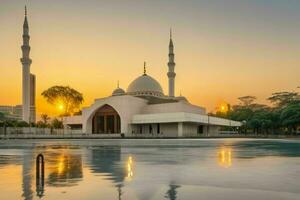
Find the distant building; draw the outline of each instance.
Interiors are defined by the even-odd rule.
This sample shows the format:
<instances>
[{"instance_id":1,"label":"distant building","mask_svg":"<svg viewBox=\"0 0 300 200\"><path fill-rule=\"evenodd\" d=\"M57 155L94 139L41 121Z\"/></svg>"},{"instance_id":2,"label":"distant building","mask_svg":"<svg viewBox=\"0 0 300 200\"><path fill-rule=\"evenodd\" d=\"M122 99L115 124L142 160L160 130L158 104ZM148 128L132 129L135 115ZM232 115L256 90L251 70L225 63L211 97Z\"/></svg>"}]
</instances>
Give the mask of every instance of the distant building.
<instances>
[{"instance_id":1,"label":"distant building","mask_svg":"<svg viewBox=\"0 0 300 200\"><path fill-rule=\"evenodd\" d=\"M3 114L9 113L13 113L13 106L9 106L1 105L0 108L0 112L5 113Z\"/></svg>"},{"instance_id":2,"label":"distant building","mask_svg":"<svg viewBox=\"0 0 300 200\"><path fill-rule=\"evenodd\" d=\"M4 106L0 106L0 112L4 113L5 117L8 119L17 120L21 120L22 118L22 105L11 106L5 105Z\"/></svg>"},{"instance_id":3,"label":"distant building","mask_svg":"<svg viewBox=\"0 0 300 200\"><path fill-rule=\"evenodd\" d=\"M19 117L20 121L22 118L22 105L17 105L13 107L13 114Z\"/></svg>"},{"instance_id":4,"label":"distant building","mask_svg":"<svg viewBox=\"0 0 300 200\"><path fill-rule=\"evenodd\" d=\"M36 76L34 74L30 74L30 121L32 122L36 122L36 108L35 106L36 102L35 104L36 90Z\"/></svg>"}]
</instances>

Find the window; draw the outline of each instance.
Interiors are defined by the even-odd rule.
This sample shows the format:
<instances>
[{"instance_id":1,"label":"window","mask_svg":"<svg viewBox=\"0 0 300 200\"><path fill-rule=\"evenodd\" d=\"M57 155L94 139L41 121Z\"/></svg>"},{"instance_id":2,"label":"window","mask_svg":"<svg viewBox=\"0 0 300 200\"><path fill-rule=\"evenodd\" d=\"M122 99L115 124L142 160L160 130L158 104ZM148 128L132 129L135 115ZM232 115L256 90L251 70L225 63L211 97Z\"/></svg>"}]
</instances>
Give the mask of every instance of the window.
<instances>
[{"instance_id":1,"label":"window","mask_svg":"<svg viewBox=\"0 0 300 200\"><path fill-rule=\"evenodd\" d=\"M157 134L161 133L160 132L160 124L158 122L157 127Z\"/></svg>"},{"instance_id":2,"label":"window","mask_svg":"<svg viewBox=\"0 0 300 200\"><path fill-rule=\"evenodd\" d=\"M203 125L199 125L197 128L197 133L199 134L203 134Z\"/></svg>"},{"instance_id":3,"label":"window","mask_svg":"<svg viewBox=\"0 0 300 200\"><path fill-rule=\"evenodd\" d=\"M96 126L97 128L96 133L104 133L105 132L104 127L104 116L97 116L96 118L97 122L96 120L97 125Z\"/></svg>"},{"instance_id":4,"label":"window","mask_svg":"<svg viewBox=\"0 0 300 200\"><path fill-rule=\"evenodd\" d=\"M152 129L153 131L152 126L150 123L149 128L149 133L152 134Z\"/></svg>"}]
</instances>

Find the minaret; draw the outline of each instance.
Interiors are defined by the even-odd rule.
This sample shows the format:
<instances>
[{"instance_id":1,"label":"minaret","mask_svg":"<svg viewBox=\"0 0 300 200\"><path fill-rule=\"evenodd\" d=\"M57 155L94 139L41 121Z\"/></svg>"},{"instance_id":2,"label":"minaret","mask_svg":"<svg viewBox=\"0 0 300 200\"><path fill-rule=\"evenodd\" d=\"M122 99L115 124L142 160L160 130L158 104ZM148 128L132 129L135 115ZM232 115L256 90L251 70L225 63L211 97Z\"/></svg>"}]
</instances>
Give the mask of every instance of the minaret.
<instances>
[{"instance_id":1,"label":"minaret","mask_svg":"<svg viewBox=\"0 0 300 200\"><path fill-rule=\"evenodd\" d=\"M143 75L146 76L147 76L146 71L146 62L144 60L144 71Z\"/></svg>"},{"instance_id":2,"label":"minaret","mask_svg":"<svg viewBox=\"0 0 300 200\"><path fill-rule=\"evenodd\" d=\"M22 109L23 107L22 114L22 119L27 122L29 123L30 121L30 66L32 62L32 61L29 56L30 51L29 40L30 40L28 23L27 18L27 9L25 5L25 15L23 27L23 45L21 46L22 52L22 58L20 59L22 64Z\"/></svg>"},{"instance_id":3,"label":"minaret","mask_svg":"<svg viewBox=\"0 0 300 200\"><path fill-rule=\"evenodd\" d=\"M168 66L169 70L167 74L169 81L169 95L170 97L174 97L175 95L174 88L175 90L175 79L176 73L174 72L175 68L174 55L174 48L172 38L172 30L170 30L170 34L169 51L169 59Z\"/></svg>"}]
</instances>

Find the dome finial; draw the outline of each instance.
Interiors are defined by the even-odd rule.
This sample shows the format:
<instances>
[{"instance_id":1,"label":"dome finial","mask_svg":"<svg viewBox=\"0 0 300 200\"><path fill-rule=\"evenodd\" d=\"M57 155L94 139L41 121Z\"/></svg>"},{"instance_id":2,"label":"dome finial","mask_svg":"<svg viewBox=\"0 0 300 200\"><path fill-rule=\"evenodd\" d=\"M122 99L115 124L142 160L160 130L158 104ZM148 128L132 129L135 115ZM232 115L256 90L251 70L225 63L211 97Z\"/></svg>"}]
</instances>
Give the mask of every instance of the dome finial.
<instances>
[{"instance_id":1,"label":"dome finial","mask_svg":"<svg viewBox=\"0 0 300 200\"><path fill-rule=\"evenodd\" d=\"M117 82L117 88L119 88L119 79Z\"/></svg>"},{"instance_id":2,"label":"dome finial","mask_svg":"<svg viewBox=\"0 0 300 200\"><path fill-rule=\"evenodd\" d=\"M25 16L27 16L27 6L25 4Z\"/></svg>"},{"instance_id":3,"label":"dome finial","mask_svg":"<svg viewBox=\"0 0 300 200\"><path fill-rule=\"evenodd\" d=\"M144 75L146 75L146 62L144 60Z\"/></svg>"},{"instance_id":4,"label":"dome finial","mask_svg":"<svg viewBox=\"0 0 300 200\"><path fill-rule=\"evenodd\" d=\"M170 29L170 39L172 39L172 26Z\"/></svg>"}]
</instances>

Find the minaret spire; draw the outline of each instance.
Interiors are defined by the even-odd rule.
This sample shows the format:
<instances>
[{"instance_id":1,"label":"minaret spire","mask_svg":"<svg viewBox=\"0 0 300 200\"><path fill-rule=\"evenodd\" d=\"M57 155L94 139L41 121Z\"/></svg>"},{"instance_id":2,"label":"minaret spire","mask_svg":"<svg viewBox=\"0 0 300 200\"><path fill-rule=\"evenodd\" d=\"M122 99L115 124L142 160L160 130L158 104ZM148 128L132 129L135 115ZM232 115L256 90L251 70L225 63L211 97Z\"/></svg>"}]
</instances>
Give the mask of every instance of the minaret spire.
<instances>
[{"instance_id":1,"label":"minaret spire","mask_svg":"<svg viewBox=\"0 0 300 200\"><path fill-rule=\"evenodd\" d=\"M29 42L30 38L29 33L29 28L27 18L27 8L25 5L25 13L23 27L23 45L21 46L22 52L22 57L20 60L22 64L22 113L22 117L23 121L30 122L30 101L30 66L32 62L29 55L30 53L30 49Z\"/></svg>"},{"instance_id":2,"label":"minaret spire","mask_svg":"<svg viewBox=\"0 0 300 200\"><path fill-rule=\"evenodd\" d=\"M146 62L144 60L144 74L142 75L147 75L146 72Z\"/></svg>"},{"instance_id":3,"label":"minaret spire","mask_svg":"<svg viewBox=\"0 0 300 200\"><path fill-rule=\"evenodd\" d=\"M175 70L175 66L174 57L175 57L174 52L174 47L172 39L172 29L170 29L170 33L169 50L169 55L168 53L169 59L168 66L169 70L167 74L169 81L169 95L170 97L174 97L175 95L175 91L174 93L175 87L175 78L176 74L174 70Z\"/></svg>"}]
</instances>

